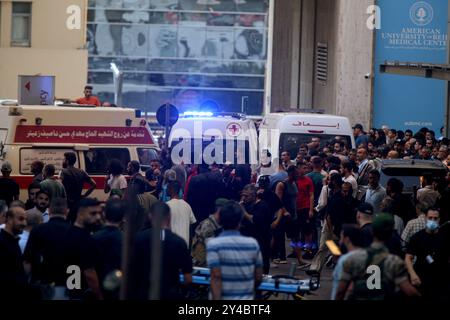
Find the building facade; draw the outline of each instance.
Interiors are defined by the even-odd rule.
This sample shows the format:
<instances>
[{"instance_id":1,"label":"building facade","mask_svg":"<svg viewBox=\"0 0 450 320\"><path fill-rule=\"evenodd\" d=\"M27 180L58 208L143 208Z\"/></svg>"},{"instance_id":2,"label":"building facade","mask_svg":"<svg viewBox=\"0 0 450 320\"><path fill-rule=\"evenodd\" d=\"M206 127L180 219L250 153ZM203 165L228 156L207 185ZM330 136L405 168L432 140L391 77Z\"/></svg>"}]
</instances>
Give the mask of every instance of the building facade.
<instances>
[{"instance_id":1,"label":"building facade","mask_svg":"<svg viewBox=\"0 0 450 320\"><path fill-rule=\"evenodd\" d=\"M12 1L0 0L0 99L17 99L18 89L18 75L33 75L38 74L55 76L55 93L57 97L71 98L80 97L83 93L83 88L86 82L88 56L86 46L86 21L84 13L86 8L86 2L82 0L46 0Z\"/></svg>"},{"instance_id":2,"label":"building facade","mask_svg":"<svg viewBox=\"0 0 450 320\"><path fill-rule=\"evenodd\" d=\"M181 112L191 110L242 112L252 115L261 115L263 111L264 87L267 53L268 1L262 0L89 0L88 4L88 32L89 68L88 81L102 100L112 101L114 92L113 80L110 68L110 63L115 63L124 74L122 99L124 105L137 107L148 112L154 112L163 104L169 102L177 106Z\"/></svg>"}]
</instances>

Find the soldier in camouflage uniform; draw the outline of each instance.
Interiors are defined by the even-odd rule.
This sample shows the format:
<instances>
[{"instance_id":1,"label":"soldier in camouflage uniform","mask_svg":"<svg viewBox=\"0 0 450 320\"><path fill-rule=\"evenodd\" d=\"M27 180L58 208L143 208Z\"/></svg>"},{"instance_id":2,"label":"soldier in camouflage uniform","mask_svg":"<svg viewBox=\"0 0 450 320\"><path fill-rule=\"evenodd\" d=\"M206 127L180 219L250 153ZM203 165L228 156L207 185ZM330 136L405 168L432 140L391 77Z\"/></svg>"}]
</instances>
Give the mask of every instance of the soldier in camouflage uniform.
<instances>
[{"instance_id":1,"label":"soldier in camouflage uniform","mask_svg":"<svg viewBox=\"0 0 450 320\"><path fill-rule=\"evenodd\" d=\"M343 300L347 295L349 300L386 300L393 299L400 291L407 296L420 296L418 292L411 284L403 261L396 255L390 254L384 243L390 238L394 229L394 221L392 215L380 214L373 220L373 229L374 241L370 247L355 253L344 262L342 274L336 295L336 300ZM353 284L353 290L349 293L347 292L351 283Z\"/></svg>"},{"instance_id":2,"label":"soldier in camouflage uniform","mask_svg":"<svg viewBox=\"0 0 450 320\"><path fill-rule=\"evenodd\" d=\"M219 223L219 212L222 207L229 201L223 198L218 198L215 203L215 213L211 215L200 223L195 230L192 245L192 254L193 258L194 266L199 267L206 267L206 243L209 239L217 236L222 230L222 228Z\"/></svg>"}]
</instances>

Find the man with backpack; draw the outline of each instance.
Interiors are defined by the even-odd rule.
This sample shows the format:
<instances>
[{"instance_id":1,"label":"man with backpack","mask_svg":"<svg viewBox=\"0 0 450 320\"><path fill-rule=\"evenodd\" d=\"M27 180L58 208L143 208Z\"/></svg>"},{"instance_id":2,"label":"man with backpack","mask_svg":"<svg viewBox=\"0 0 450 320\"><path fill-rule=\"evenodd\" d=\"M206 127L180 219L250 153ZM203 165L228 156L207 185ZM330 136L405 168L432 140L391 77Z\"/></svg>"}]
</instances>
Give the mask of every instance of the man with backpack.
<instances>
[{"instance_id":1,"label":"man with backpack","mask_svg":"<svg viewBox=\"0 0 450 320\"><path fill-rule=\"evenodd\" d=\"M351 283L353 283L353 289L348 300L391 300L395 298L399 290L406 296L420 296L419 292L413 287L409 280L407 271L403 260L397 256L389 253L384 243L391 238L394 228L394 220L391 214L381 214L373 219L373 243L369 248L357 252L350 257L344 262L342 273L336 294L336 300L343 300Z\"/></svg>"}]
</instances>

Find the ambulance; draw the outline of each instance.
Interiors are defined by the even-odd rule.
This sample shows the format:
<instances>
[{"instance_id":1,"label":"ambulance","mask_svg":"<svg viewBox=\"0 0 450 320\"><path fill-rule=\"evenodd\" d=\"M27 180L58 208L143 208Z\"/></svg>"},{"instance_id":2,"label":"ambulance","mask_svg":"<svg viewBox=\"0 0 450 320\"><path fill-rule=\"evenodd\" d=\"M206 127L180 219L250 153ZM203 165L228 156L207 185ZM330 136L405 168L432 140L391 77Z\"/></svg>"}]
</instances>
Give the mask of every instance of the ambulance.
<instances>
[{"instance_id":1,"label":"ambulance","mask_svg":"<svg viewBox=\"0 0 450 320\"><path fill-rule=\"evenodd\" d=\"M258 144L256 127L254 122L245 115L239 113L185 112L178 120L172 128L169 137L169 146L172 162L176 164L214 164L249 164L253 167L258 166Z\"/></svg>"},{"instance_id":2,"label":"ambulance","mask_svg":"<svg viewBox=\"0 0 450 320\"><path fill-rule=\"evenodd\" d=\"M342 139L350 148L355 148L355 143L353 135L353 131L348 118L339 116L304 112L305 113L275 113L267 114L263 119L259 128L259 149L261 162L261 166L267 167L265 174L271 174L277 172L280 153L284 151L289 151L292 160L296 158L300 145L310 143L312 139L318 137L322 146L336 139Z\"/></svg>"},{"instance_id":3,"label":"ambulance","mask_svg":"<svg viewBox=\"0 0 450 320\"><path fill-rule=\"evenodd\" d=\"M118 159L126 171L128 161L137 160L144 166L150 165L150 161L158 157L158 149L147 122L140 118L139 110L124 108L96 107L77 105L48 106L14 105L8 104L0 105L0 163L6 160L10 162L12 166L11 177L21 186L20 200L27 200L27 189L33 178L30 168L33 161L39 160L47 164L54 164L58 175L61 170L65 152L74 152L78 158L75 166L87 172L97 184L96 189L91 196L104 201L107 196L103 190L105 185L108 167L111 159Z\"/></svg>"}]
</instances>

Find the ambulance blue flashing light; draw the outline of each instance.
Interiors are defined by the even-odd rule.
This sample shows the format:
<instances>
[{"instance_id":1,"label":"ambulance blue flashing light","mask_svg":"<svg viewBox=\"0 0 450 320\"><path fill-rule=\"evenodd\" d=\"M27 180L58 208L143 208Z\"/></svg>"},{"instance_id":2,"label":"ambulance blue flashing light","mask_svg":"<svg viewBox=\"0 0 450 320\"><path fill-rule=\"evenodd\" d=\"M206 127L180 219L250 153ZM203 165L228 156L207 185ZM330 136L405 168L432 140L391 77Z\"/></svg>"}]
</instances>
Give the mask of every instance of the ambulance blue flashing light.
<instances>
[{"instance_id":1,"label":"ambulance blue flashing light","mask_svg":"<svg viewBox=\"0 0 450 320\"><path fill-rule=\"evenodd\" d=\"M186 111L185 113L184 111L184 116L187 117L212 117L214 114L211 112L192 111L191 111Z\"/></svg>"}]
</instances>

